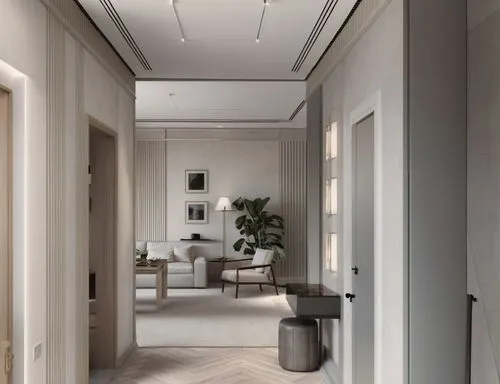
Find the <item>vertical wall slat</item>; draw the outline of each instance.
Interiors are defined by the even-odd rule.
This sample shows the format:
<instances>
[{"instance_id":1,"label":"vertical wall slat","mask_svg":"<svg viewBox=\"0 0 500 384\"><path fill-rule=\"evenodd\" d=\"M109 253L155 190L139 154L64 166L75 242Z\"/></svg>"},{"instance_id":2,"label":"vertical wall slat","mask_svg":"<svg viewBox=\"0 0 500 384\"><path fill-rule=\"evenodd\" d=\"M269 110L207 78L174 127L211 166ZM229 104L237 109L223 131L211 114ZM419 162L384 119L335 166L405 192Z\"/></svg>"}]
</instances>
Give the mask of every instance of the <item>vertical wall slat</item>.
<instances>
[{"instance_id":1,"label":"vertical wall slat","mask_svg":"<svg viewBox=\"0 0 500 384\"><path fill-rule=\"evenodd\" d=\"M138 141L136 155L136 237L139 240L156 241L167 241L167 147L166 142L160 141Z\"/></svg>"},{"instance_id":2,"label":"vertical wall slat","mask_svg":"<svg viewBox=\"0 0 500 384\"><path fill-rule=\"evenodd\" d=\"M65 89L64 85L65 77L65 31L61 24L49 13L47 19L47 178L47 231L48 235L47 248L47 371L46 382L52 384L65 384L65 364L61 363L65 360L65 230L65 216L64 212L65 196L65 146L66 142L65 127Z\"/></svg>"},{"instance_id":3,"label":"vertical wall slat","mask_svg":"<svg viewBox=\"0 0 500 384\"><path fill-rule=\"evenodd\" d=\"M278 264L277 273L281 281L305 282L307 277L307 269L306 240L307 234L306 219L307 206L306 195L306 142L300 141L280 142L280 181L281 213L285 220L285 249L287 256L285 262Z\"/></svg>"}]
</instances>

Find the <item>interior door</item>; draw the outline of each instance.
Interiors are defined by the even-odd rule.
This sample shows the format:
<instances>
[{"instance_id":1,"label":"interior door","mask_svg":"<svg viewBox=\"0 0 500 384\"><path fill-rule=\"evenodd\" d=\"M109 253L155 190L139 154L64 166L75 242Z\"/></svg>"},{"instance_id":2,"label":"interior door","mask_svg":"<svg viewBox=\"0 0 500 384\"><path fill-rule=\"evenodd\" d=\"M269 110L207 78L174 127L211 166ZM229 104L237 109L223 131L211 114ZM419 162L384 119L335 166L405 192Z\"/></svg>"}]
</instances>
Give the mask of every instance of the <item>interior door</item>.
<instances>
[{"instance_id":1,"label":"interior door","mask_svg":"<svg viewBox=\"0 0 500 384\"><path fill-rule=\"evenodd\" d=\"M373 114L358 123L353 128L354 172L353 206L354 212L353 222L354 236L353 242L354 246L353 253L353 289L355 297L353 304L354 325L353 329L354 339L354 379L356 384L374 384L374 378L374 118Z\"/></svg>"},{"instance_id":2,"label":"interior door","mask_svg":"<svg viewBox=\"0 0 500 384\"><path fill-rule=\"evenodd\" d=\"M10 111L9 94L0 88L0 344L1 351L0 370L0 384L6 384L10 382L9 380L12 360L11 356L11 215L11 157L10 150L11 146L10 121Z\"/></svg>"}]
</instances>

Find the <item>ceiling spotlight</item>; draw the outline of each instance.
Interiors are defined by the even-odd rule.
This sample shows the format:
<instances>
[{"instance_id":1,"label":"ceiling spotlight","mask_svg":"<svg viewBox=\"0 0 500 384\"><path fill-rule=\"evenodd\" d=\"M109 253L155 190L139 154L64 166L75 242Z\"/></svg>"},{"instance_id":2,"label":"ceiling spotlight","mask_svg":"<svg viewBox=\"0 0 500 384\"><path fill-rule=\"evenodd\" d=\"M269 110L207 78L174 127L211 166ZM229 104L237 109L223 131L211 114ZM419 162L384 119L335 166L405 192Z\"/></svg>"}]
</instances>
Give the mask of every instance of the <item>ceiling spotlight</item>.
<instances>
[{"instance_id":1,"label":"ceiling spotlight","mask_svg":"<svg viewBox=\"0 0 500 384\"><path fill-rule=\"evenodd\" d=\"M264 6L268 6L270 4L268 0L264 0Z\"/></svg>"},{"instance_id":2,"label":"ceiling spotlight","mask_svg":"<svg viewBox=\"0 0 500 384\"><path fill-rule=\"evenodd\" d=\"M172 5L174 5L174 0L170 0L170 5L174 6Z\"/></svg>"},{"instance_id":3,"label":"ceiling spotlight","mask_svg":"<svg viewBox=\"0 0 500 384\"><path fill-rule=\"evenodd\" d=\"M260 39L258 37L256 40L256 43L260 43Z\"/></svg>"},{"instance_id":4,"label":"ceiling spotlight","mask_svg":"<svg viewBox=\"0 0 500 384\"><path fill-rule=\"evenodd\" d=\"M185 42L185 38L181 38L181 42L184 43Z\"/></svg>"}]
</instances>

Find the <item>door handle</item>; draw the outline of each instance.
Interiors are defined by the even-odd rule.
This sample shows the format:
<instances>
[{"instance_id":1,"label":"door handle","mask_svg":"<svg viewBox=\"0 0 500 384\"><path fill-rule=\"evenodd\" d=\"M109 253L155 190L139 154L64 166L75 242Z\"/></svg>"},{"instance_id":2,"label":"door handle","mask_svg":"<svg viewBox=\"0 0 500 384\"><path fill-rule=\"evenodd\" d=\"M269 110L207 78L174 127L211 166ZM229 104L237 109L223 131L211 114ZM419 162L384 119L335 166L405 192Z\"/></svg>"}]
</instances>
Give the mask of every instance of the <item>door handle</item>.
<instances>
[{"instance_id":1,"label":"door handle","mask_svg":"<svg viewBox=\"0 0 500 384\"><path fill-rule=\"evenodd\" d=\"M350 293L346 293L345 297L352 303L354 298L357 296L355 295Z\"/></svg>"},{"instance_id":2,"label":"door handle","mask_svg":"<svg viewBox=\"0 0 500 384\"><path fill-rule=\"evenodd\" d=\"M359 274L359 268L357 267L353 267L352 270L356 276L357 275Z\"/></svg>"}]
</instances>

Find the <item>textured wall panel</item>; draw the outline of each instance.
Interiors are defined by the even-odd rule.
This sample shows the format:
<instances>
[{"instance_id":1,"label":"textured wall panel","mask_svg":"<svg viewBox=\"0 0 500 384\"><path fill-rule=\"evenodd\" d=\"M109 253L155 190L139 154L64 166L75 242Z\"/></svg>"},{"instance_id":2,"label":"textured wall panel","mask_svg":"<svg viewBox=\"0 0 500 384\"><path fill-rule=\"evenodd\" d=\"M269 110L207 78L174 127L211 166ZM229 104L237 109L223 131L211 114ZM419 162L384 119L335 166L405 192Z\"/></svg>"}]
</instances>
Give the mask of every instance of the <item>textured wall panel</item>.
<instances>
[{"instance_id":1,"label":"textured wall panel","mask_svg":"<svg viewBox=\"0 0 500 384\"><path fill-rule=\"evenodd\" d=\"M79 44L77 51L77 93L76 97L77 107L77 152L76 166L77 178L77 205L76 262L76 269L77 273L76 280L77 307L76 326L77 331L76 340L76 360L77 364L76 371L77 384L87 384L89 380L89 314L88 304L89 278L88 274L89 268L89 196L88 174L89 154L89 135L87 118L84 111L84 76L83 59L84 53L83 46Z\"/></svg>"},{"instance_id":2,"label":"textured wall panel","mask_svg":"<svg viewBox=\"0 0 500 384\"><path fill-rule=\"evenodd\" d=\"M47 233L48 237L47 246L47 371L46 382L52 384L65 384L65 364L60 363L65 360L65 216L64 210L65 200L65 145L66 141L65 130L65 99L64 95L65 73L65 32L63 26L49 13L47 19L47 178Z\"/></svg>"},{"instance_id":3,"label":"textured wall panel","mask_svg":"<svg viewBox=\"0 0 500 384\"><path fill-rule=\"evenodd\" d=\"M305 141L298 141L294 142L280 142L280 179L281 213L285 220L285 248L287 256L286 261L278 264L277 273L281 281L292 281L305 282L307 273L307 244L306 240L307 236L306 165L307 150Z\"/></svg>"},{"instance_id":4,"label":"textured wall panel","mask_svg":"<svg viewBox=\"0 0 500 384\"><path fill-rule=\"evenodd\" d=\"M143 141L145 142L137 142L136 153L136 236L137 240L159 241L167 241L167 165L166 150L167 146L166 142Z\"/></svg>"},{"instance_id":5,"label":"textured wall panel","mask_svg":"<svg viewBox=\"0 0 500 384\"><path fill-rule=\"evenodd\" d=\"M325 54L307 80L307 95L310 96L318 86L324 83L329 74L331 74L336 67L349 51L363 35L380 14L390 2L392 0L362 0L342 31Z\"/></svg>"},{"instance_id":6,"label":"textured wall panel","mask_svg":"<svg viewBox=\"0 0 500 384\"><path fill-rule=\"evenodd\" d=\"M108 43L82 12L74 0L41 0L47 7L52 15L60 21L68 32L72 34L76 40L80 41L99 63L126 89L131 93L134 93L135 87L135 76L129 69Z\"/></svg>"}]
</instances>

